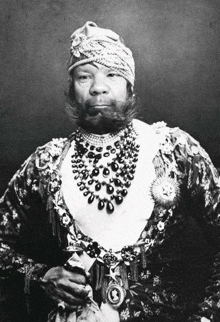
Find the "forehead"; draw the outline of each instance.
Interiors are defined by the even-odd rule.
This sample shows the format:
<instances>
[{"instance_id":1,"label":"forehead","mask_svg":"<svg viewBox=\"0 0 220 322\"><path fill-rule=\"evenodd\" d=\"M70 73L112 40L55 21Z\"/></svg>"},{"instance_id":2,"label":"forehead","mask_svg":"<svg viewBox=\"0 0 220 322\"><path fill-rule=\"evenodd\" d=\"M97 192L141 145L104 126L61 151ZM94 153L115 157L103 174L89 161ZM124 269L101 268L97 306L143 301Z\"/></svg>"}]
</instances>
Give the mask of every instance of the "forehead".
<instances>
[{"instance_id":1,"label":"forehead","mask_svg":"<svg viewBox=\"0 0 220 322\"><path fill-rule=\"evenodd\" d=\"M110 68L98 63L96 63L92 62L94 63L89 63L80 65L75 68L74 67L73 74L75 73L82 72L94 72L99 71L105 73L111 70L113 70L113 68Z\"/></svg>"}]
</instances>

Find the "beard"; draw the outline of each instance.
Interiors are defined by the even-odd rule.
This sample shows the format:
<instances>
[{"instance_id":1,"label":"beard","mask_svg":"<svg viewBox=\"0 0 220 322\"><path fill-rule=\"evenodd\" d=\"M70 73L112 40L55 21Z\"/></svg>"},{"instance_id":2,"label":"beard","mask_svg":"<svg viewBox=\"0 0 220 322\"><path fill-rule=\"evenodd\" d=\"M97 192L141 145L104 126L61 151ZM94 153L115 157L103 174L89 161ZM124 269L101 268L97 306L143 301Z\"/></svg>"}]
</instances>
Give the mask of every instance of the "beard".
<instances>
[{"instance_id":1,"label":"beard","mask_svg":"<svg viewBox=\"0 0 220 322\"><path fill-rule=\"evenodd\" d=\"M74 124L84 129L85 131L96 134L102 134L118 132L129 124L135 116L137 112L136 102L133 96L123 103L113 100L105 100L104 104L102 104L107 106L97 107L96 104L96 98L92 98L86 101L85 104L81 104L74 99L70 100L71 99L67 99L66 110Z\"/></svg>"}]
</instances>

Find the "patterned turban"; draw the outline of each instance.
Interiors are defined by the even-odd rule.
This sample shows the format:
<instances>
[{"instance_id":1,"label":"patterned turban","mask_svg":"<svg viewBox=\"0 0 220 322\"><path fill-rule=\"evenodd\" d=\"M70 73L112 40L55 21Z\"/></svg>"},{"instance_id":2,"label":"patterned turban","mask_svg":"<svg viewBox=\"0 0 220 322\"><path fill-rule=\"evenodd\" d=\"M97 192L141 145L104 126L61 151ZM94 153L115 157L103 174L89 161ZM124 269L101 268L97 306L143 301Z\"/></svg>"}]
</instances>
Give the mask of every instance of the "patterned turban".
<instances>
[{"instance_id":1,"label":"patterned turban","mask_svg":"<svg viewBox=\"0 0 220 322\"><path fill-rule=\"evenodd\" d=\"M133 87L134 83L135 73L134 61L131 50L124 45L120 39L119 35L112 31L108 29L99 28L94 22L87 22L83 27L76 30L71 36L71 55L68 68L70 74L74 68L82 64L94 62L99 63L113 70L117 71L117 73L126 79Z\"/></svg>"}]
</instances>

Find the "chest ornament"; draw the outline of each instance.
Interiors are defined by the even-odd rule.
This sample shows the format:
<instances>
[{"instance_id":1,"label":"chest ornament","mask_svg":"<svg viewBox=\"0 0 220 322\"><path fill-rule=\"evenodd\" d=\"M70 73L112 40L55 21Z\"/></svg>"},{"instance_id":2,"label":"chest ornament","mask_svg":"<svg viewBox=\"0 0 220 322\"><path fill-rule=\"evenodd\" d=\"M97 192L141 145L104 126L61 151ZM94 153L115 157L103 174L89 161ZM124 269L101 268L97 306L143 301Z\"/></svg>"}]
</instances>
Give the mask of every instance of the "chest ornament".
<instances>
[{"instance_id":1,"label":"chest ornament","mask_svg":"<svg viewBox=\"0 0 220 322\"><path fill-rule=\"evenodd\" d=\"M178 183L176 179L168 177L169 176L161 176L156 179L152 184L151 189L151 193L152 197L157 205L159 205L167 209L173 206L177 205L180 198L180 188Z\"/></svg>"},{"instance_id":2,"label":"chest ornament","mask_svg":"<svg viewBox=\"0 0 220 322\"><path fill-rule=\"evenodd\" d=\"M115 281L111 281L108 286L106 290L106 301L116 309L120 307L124 300L126 296L126 291L124 287L121 285L123 285L121 280L120 280L116 282Z\"/></svg>"},{"instance_id":3,"label":"chest ornament","mask_svg":"<svg viewBox=\"0 0 220 322\"><path fill-rule=\"evenodd\" d=\"M136 170L136 164L138 160L140 146L136 142L137 135L130 123L125 129L116 134L111 134L108 136L100 136L87 133L80 129L76 131L74 139L75 143L75 149L71 159L72 172L79 188L90 204L97 200L97 207L100 211L105 208L108 214L114 213L115 205L120 205L123 201L127 194Z\"/></svg>"}]
</instances>

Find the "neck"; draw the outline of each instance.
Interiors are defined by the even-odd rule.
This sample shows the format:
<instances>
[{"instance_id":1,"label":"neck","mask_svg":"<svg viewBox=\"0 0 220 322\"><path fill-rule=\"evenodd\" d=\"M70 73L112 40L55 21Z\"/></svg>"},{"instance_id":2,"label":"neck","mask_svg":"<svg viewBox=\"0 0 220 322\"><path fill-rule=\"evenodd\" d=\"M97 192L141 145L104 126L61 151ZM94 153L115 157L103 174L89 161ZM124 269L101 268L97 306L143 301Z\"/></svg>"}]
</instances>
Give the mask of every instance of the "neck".
<instances>
[{"instance_id":1,"label":"neck","mask_svg":"<svg viewBox=\"0 0 220 322\"><path fill-rule=\"evenodd\" d=\"M119 131L110 133L97 134L95 133L90 133L83 129L84 128L79 127L77 131L81 134L84 141L89 143L90 144L98 145L102 145L113 142L117 139L125 132L128 127L129 126L125 127Z\"/></svg>"}]
</instances>

